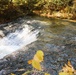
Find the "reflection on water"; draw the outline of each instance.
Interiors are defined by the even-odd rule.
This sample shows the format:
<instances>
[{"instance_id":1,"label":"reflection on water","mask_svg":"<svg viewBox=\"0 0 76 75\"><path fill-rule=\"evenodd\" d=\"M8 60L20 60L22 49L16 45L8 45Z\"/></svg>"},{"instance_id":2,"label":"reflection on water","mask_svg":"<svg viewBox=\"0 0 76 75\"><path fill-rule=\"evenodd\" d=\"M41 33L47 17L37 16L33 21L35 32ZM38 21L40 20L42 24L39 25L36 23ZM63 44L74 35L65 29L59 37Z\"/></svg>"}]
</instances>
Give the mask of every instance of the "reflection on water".
<instances>
[{"instance_id":1,"label":"reflection on water","mask_svg":"<svg viewBox=\"0 0 76 75\"><path fill-rule=\"evenodd\" d=\"M25 46L37 40L37 36L35 35L37 35L39 31L38 30L32 31L30 30L34 28L30 27L32 26L24 25L25 27L21 30L17 30L13 33L10 33L5 37L1 39L0 40L0 58L1 58L19 49L20 49Z\"/></svg>"}]
</instances>

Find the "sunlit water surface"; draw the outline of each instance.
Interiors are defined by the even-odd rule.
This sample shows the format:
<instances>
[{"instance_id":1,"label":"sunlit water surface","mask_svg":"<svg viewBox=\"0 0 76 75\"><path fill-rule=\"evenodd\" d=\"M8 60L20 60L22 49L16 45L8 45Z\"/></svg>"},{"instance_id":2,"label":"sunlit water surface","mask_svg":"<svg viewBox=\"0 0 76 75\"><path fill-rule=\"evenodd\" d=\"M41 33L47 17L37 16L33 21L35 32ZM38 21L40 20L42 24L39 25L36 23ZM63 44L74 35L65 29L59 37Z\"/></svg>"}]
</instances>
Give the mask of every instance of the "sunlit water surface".
<instances>
[{"instance_id":1,"label":"sunlit water surface","mask_svg":"<svg viewBox=\"0 0 76 75\"><path fill-rule=\"evenodd\" d=\"M6 36L1 39L0 40L0 59L9 54L15 51L20 49L25 46L37 40L37 35L39 31L38 30L30 31L34 28L30 27L32 26L24 25L24 28L20 30L19 30L14 31L16 32L10 33Z\"/></svg>"}]
</instances>

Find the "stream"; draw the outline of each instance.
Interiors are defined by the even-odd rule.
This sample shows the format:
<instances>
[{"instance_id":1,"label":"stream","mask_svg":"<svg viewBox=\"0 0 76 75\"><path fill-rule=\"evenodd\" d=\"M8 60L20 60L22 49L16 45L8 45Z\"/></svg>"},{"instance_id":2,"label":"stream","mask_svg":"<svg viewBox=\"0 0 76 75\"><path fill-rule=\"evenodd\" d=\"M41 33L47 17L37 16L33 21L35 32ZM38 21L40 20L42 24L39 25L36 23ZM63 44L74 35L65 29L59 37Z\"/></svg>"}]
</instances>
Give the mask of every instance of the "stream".
<instances>
[{"instance_id":1,"label":"stream","mask_svg":"<svg viewBox=\"0 0 76 75\"><path fill-rule=\"evenodd\" d=\"M1 39L0 40L1 44L0 42L0 59L9 54L15 51L20 49L29 44L32 42L37 40L36 37L37 33L38 35L38 30L36 30L32 31L33 28L30 26L29 28L28 25L24 24L23 26L25 26L21 29L18 29L14 32L10 33L6 36Z\"/></svg>"},{"instance_id":2,"label":"stream","mask_svg":"<svg viewBox=\"0 0 76 75\"><path fill-rule=\"evenodd\" d=\"M20 18L16 20L9 23L3 24L0 25L0 61L1 61L0 64L0 65L5 61L7 61L9 60L5 60L3 59L9 58L10 58L11 61L14 65L13 59L9 57L11 56L11 54L19 50L23 50L23 54L19 53L27 58L23 61L27 61L27 59L31 59L32 58L34 53L38 50L43 50L43 51L45 54L45 58L43 64L45 66L43 66L46 70L48 72L53 75L58 75L58 72L67 61L68 61L69 59L76 70L76 22L73 22L66 20L57 19L49 18L50 19L36 16L32 17L33 16L29 16L21 18ZM4 71L7 66L3 67L1 67L0 70L0 75L5 75L2 73L4 73L3 69L4 69ZM22 58L18 58L20 55L17 58L18 60L22 61ZM15 62L16 58L13 58ZM25 49L24 51L23 49L24 47ZM19 62L15 63L15 64L19 64L17 63ZM20 74L19 74L17 75L22 75ZM28 53L25 52L30 52ZM3 62L2 60L4 60L4 61ZM10 62L9 64L11 65ZM15 54L14 56L16 56ZM27 66L26 68L28 68ZM28 56L30 57L27 57Z\"/></svg>"}]
</instances>

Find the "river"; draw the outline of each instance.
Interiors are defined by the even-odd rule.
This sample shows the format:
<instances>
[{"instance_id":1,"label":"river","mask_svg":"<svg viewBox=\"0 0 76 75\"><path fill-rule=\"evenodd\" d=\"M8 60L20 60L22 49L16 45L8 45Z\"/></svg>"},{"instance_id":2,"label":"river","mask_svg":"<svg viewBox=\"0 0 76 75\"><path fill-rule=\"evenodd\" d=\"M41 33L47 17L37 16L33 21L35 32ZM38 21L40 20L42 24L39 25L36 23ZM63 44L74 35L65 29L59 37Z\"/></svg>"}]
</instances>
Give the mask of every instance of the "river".
<instances>
[{"instance_id":1,"label":"river","mask_svg":"<svg viewBox=\"0 0 76 75\"><path fill-rule=\"evenodd\" d=\"M9 23L3 24L0 25L1 36L0 41L0 59L5 58L6 58L7 55L11 54L11 53L19 50L22 49L22 48L27 46L28 47L28 51L31 50L32 50L33 53L32 54L34 53L33 51L39 50L39 49L44 51L45 53L45 59L43 64L46 69L48 69L48 73L49 72L54 75L57 75L58 73L58 72L64 64L65 62L66 64L67 60L70 60L75 69L76 69L76 22L73 22L66 20L57 19L49 18L50 19L41 17L35 16L36 17L26 16L28 17L20 18L18 19ZM31 55L31 53L29 54Z\"/></svg>"}]
</instances>

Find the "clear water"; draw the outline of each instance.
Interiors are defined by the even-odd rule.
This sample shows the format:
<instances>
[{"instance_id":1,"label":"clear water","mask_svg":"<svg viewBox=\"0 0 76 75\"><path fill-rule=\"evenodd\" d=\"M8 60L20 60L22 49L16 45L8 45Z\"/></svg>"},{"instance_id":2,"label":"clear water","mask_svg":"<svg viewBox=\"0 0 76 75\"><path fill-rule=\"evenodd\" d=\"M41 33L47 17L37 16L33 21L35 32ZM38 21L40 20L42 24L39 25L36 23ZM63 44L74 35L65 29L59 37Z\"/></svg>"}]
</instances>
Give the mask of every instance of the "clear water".
<instances>
[{"instance_id":1,"label":"clear water","mask_svg":"<svg viewBox=\"0 0 76 75\"><path fill-rule=\"evenodd\" d=\"M58 75L59 70L61 70L62 66L68 61L66 60L70 60L76 70L76 22L72 22L68 20L54 19L49 19L41 17L32 17L28 16L30 17L23 18L17 21L17 20L11 23L8 23L12 26L6 26L2 29L6 29L3 31L7 31L10 33L7 36L0 40L0 58L2 58L7 55L15 51L20 49L22 52L23 46L25 46L29 44L25 50L27 50L28 47L28 50L31 50L27 52L29 53L25 52L27 51L20 53L20 57L21 55L23 56L19 58L22 58L23 57L22 61L26 56L26 59L27 59L32 56L33 58L33 55L34 51L39 50L39 49L44 51L45 53L45 59L43 63L44 65L44 69L48 70L47 72L51 74L52 75ZM15 66L12 66L18 68L19 64L22 64L20 63L16 63L16 64L12 62L12 64ZM18 27L22 26L23 24L23 26L20 30ZM7 63L6 69L8 65L9 70L10 65L9 65ZM21 59L17 59L17 60L21 62ZM3 69L3 67L1 63L2 68L1 66L2 71ZM27 62L25 59L24 63L25 65L25 61ZM3 65L5 64L2 61ZM25 66L27 68L28 68L28 64L27 67ZM6 62L8 63L10 61ZM9 32L14 32L12 33ZM14 29L13 27L14 25ZM19 54L18 52L17 54ZM4 68L5 70L5 67Z\"/></svg>"},{"instance_id":2,"label":"clear water","mask_svg":"<svg viewBox=\"0 0 76 75\"><path fill-rule=\"evenodd\" d=\"M30 30L34 28L33 27L26 25L23 26L25 27L21 30L16 30L15 32L11 33L10 33L6 36L4 38L0 39L0 59L9 54L15 51L20 49L25 46L37 40L37 35L39 31L38 30L32 31Z\"/></svg>"}]
</instances>

